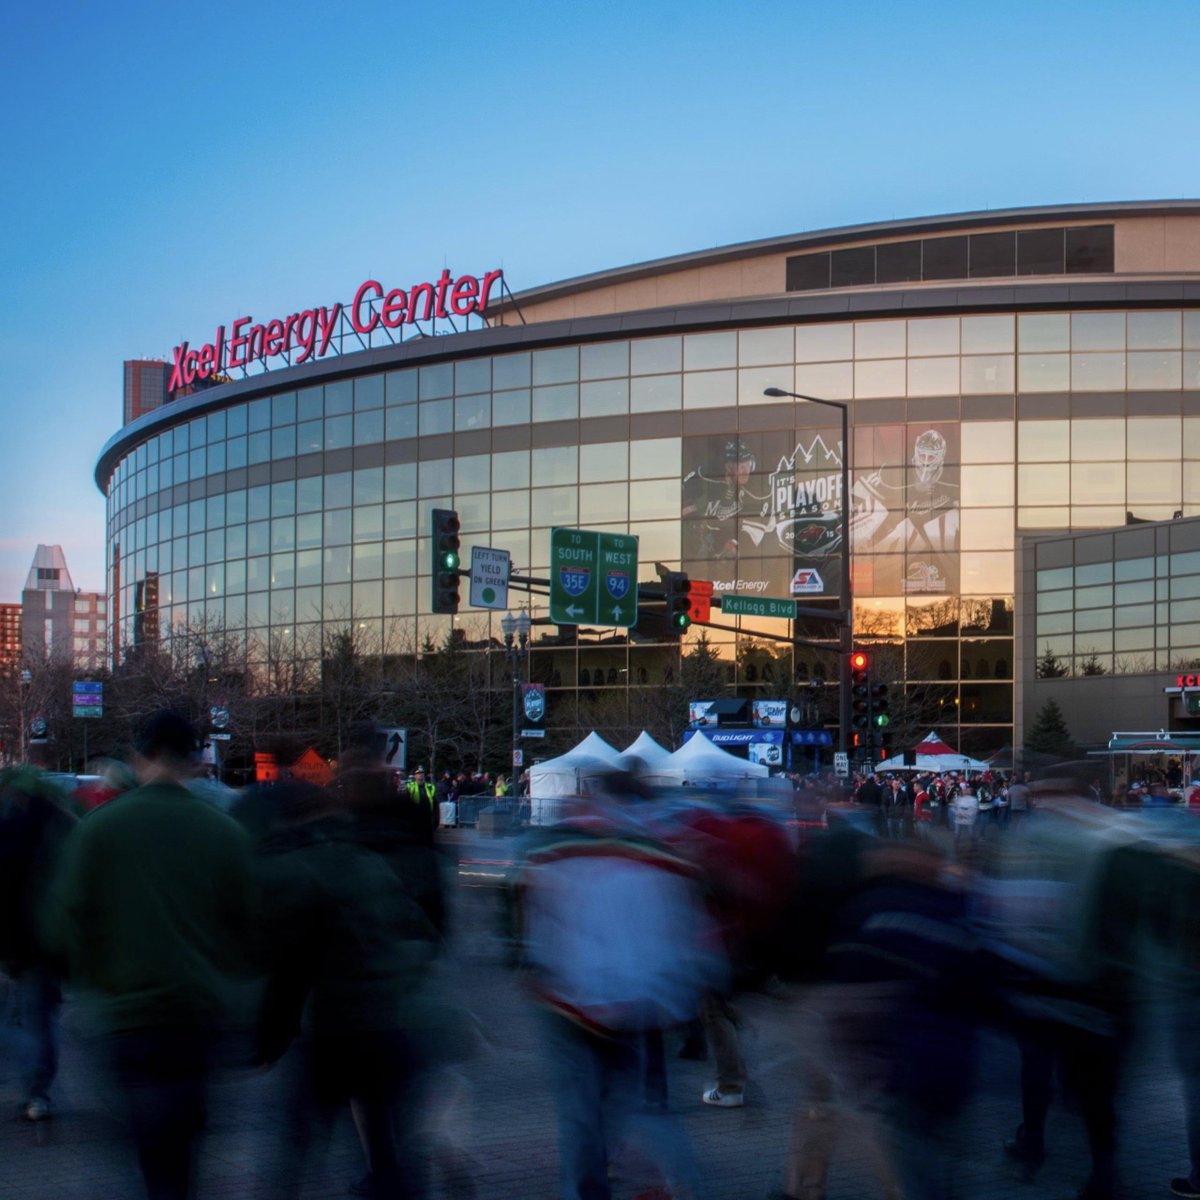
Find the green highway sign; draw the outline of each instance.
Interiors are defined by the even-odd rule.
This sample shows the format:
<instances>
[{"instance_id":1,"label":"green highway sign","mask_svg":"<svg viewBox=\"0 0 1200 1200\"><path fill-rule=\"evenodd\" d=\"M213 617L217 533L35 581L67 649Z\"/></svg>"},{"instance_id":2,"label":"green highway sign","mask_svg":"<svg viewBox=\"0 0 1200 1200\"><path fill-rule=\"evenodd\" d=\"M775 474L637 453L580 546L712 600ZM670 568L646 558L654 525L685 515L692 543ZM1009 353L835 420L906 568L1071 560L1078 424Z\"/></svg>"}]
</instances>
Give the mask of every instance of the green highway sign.
<instances>
[{"instance_id":1,"label":"green highway sign","mask_svg":"<svg viewBox=\"0 0 1200 1200\"><path fill-rule=\"evenodd\" d=\"M726 594L720 596L720 605L722 614L795 619L797 614L796 601L792 599L761 597L754 597Z\"/></svg>"},{"instance_id":2,"label":"green highway sign","mask_svg":"<svg viewBox=\"0 0 1200 1200\"><path fill-rule=\"evenodd\" d=\"M556 528L551 530L550 586L549 600L551 621L557 624L580 624L630 627L636 625L638 594L638 538L632 535L573 529Z\"/></svg>"}]
</instances>

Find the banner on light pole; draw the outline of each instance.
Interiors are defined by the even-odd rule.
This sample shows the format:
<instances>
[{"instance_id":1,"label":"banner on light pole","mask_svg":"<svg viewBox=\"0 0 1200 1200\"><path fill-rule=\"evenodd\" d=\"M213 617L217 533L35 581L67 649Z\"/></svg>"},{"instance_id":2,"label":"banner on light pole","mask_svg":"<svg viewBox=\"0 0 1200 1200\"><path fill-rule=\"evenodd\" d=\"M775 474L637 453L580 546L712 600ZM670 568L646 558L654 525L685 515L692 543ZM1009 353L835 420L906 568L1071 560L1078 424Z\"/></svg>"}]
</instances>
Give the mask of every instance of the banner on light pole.
<instances>
[{"instance_id":1,"label":"banner on light pole","mask_svg":"<svg viewBox=\"0 0 1200 1200\"><path fill-rule=\"evenodd\" d=\"M538 683L523 683L521 687L522 709L522 720L521 737L545 737L545 724L546 704L545 685Z\"/></svg>"}]
</instances>

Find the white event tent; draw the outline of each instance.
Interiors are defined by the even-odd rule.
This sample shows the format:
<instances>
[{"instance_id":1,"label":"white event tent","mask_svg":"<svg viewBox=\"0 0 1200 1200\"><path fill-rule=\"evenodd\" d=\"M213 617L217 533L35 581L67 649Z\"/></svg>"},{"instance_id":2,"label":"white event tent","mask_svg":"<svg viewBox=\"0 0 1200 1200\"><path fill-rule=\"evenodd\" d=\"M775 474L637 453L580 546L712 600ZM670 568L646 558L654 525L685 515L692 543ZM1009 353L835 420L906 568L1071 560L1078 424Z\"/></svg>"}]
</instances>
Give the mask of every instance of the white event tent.
<instances>
[{"instance_id":1,"label":"white event tent","mask_svg":"<svg viewBox=\"0 0 1200 1200\"><path fill-rule=\"evenodd\" d=\"M698 730L683 746L658 766L648 770L645 777L647 783L654 786L702 785L725 784L742 779L766 777L771 773L765 765L753 763L725 751L717 746Z\"/></svg>"},{"instance_id":2,"label":"white event tent","mask_svg":"<svg viewBox=\"0 0 1200 1200\"><path fill-rule=\"evenodd\" d=\"M659 744L647 731L643 730L635 741L624 750L620 757L623 763L633 759L639 760L645 770L653 772L671 757L671 752Z\"/></svg>"},{"instance_id":3,"label":"white event tent","mask_svg":"<svg viewBox=\"0 0 1200 1200\"><path fill-rule=\"evenodd\" d=\"M990 768L987 763L956 752L933 731L914 748L913 754L907 755L903 759L895 757L880 762L876 767L876 771L914 770L941 773L952 771L985 771Z\"/></svg>"},{"instance_id":4,"label":"white event tent","mask_svg":"<svg viewBox=\"0 0 1200 1200\"><path fill-rule=\"evenodd\" d=\"M584 794L587 781L613 770L620 758L618 751L593 731L578 745L564 754L533 766L529 769L530 785L530 823L536 825L551 824L556 818L563 798Z\"/></svg>"}]
</instances>

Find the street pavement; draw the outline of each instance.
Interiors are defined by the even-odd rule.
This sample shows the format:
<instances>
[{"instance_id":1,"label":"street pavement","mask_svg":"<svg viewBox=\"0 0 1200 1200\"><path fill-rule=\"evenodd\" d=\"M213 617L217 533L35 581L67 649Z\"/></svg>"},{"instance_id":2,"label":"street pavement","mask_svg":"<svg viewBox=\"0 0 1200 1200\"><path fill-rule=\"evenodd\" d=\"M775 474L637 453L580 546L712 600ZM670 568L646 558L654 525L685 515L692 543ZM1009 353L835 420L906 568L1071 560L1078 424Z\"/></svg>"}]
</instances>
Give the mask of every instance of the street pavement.
<instances>
[{"instance_id":1,"label":"street pavement","mask_svg":"<svg viewBox=\"0 0 1200 1200\"><path fill-rule=\"evenodd\" d=\"M557 1195L556 1124L536 1015L507 961L494 889L459 887L453 945L441 968L445 993L475 1015L483 1032L482 1047L434 1089L441 1126L468 1156L479 1200L550 1200ZM700 1103L701 1091L712 1082L711 1065L677 1058L678 1038L668 1040L671 1101L693 1142L710 1200L761 1200L780 1185L794 1107L804 1087L804 1066L798 1049L808 1025L803 995L749 996L743 1000L744 1050L751 1079L746 1107L716 1110ZM123 1135L119 1100L109 1091L76 1005L67 1004L55 1119L35 1125L14 1118L0 1120L0 1200L132 1200L142 1195L136 1165ZM999 1146L1019 1121L1018 1062L1009 1040L992 1034L984 1038L976 1096L955 1135L955 1194L975 1200L1029 1200L1074 1196L1087 1172L1086 1146L1078 1117L1056 1106L1048 1124L1049 1159L1034 1183L1020 1184L1004 1161ZM230 1069L222 1073L212 1091L209 1125L199 1164L198 1199L250 1200L284 1152L276 1140L287 1076ZM1179 1086L1161 1042L1151 1029L1128 1071L1122 1101L1122 1177L1129 1198L1168 1196L1168 1180L1187 1171L1186 1149ZM304 1200L342 1196L364 1167L348 1114L305 1172ZM837 1148L830 1174L827 1200L848 1200L884 1194L864 1148L861 1132L850 1128ZM474 860L505 858L512 843L456 830L448 848ZM616 1200L630 1200L647 1182L633 1161L616 1164ZM0 1062L0 1107L15 1115L20 1098L10 1072ZM469 1195L434 1163L435 1198Z\"/></svg>"}]
</instances>

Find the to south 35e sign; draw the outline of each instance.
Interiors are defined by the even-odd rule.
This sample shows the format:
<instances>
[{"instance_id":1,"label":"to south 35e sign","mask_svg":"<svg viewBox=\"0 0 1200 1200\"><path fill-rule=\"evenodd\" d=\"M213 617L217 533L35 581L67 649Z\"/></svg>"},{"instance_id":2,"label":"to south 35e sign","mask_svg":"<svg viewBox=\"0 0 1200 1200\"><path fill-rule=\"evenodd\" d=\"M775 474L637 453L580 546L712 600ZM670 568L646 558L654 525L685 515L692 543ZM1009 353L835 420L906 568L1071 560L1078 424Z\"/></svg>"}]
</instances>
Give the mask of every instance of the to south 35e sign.
<instances>
[{"instance_id":1,"label":"to south 35e sign","mask_svg":"<svg viewBox=\"0 0 1200 1200\"><path fill-rule=\"evenodd\" d=\"M210 377L296 351L295 364L326 355L343 315L357 334L369 334L379 328L393 329L434 318L472 315L485 316L494 286L504 278L501 270L488 271L481 277L466 274L453 279L448 268L443 270L438 280L386 291L378 281L369 278L360 285L351 304L316 307L263 323L253 323L251 316L236 318L228 328L219 324L211 341L197 348L185 341L174 348L168 391L172 393Z\"/></svg>"}]
</instances>

